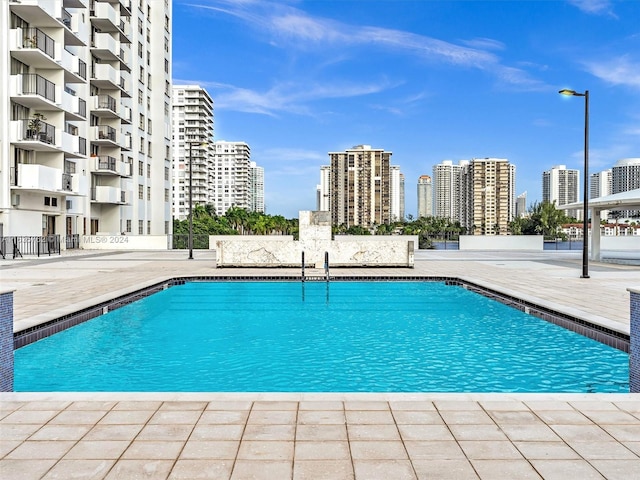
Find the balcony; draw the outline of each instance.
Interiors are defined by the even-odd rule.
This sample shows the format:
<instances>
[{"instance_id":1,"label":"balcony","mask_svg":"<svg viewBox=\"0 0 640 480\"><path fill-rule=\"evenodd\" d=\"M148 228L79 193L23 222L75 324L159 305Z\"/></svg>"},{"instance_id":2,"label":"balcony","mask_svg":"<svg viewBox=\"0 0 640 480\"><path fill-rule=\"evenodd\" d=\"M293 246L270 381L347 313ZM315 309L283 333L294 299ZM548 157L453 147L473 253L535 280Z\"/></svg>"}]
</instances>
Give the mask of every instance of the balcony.
<instances>
[{"instance_id":1,"label":"balcony","mask_svg":"<svg viewBox=\"0 0 640 480\"><path fill-rule=\"evenodd\" d=\"M10 84L9 89L11 97L20 97L20 103L25 106L35 109L45 109L49 110L55 106L57 85L38 74L19 74L10 76Z\"/></svg>"},{"instance_id":2,"label":"balcony","mask_svg":"<svg viewBox=\"0 0 640 480\"><path fill-rule=\"evenodd\" d=\"M103 89L120 89L121 77L119 71L109 64L105 64L95 63L91 69L91 84Z\"/></svg>"},{"instance_id":3,"label":"balcony","mask_svg":"<svg viewBox=\"0 0 640 480\"><path fill-rule=\"evenodd\" d=\"M65 83L83 83L86 79L86 63L79 58L68 51L64 49L62 51L60 65L65 71L65 77L64 79Z\"/></svg>"},{"instance_id":4,"label":"balcony","mask_svg":"<svg viewBox=\"0 0 640 480\"><path fill-rule=\"evenodd\" d=\"M28 191L50 193L55 192L57 193L63 191L63 177L69 174L63 174L62 170L37 164L19 164L17 175L13 183L13 187Z\"/></svg>"},{"instance_id":5,"label":"balcony","mask_svg":"<svg viewBox=\"0 0 640 480\"><path fill-rule=\"evenodd\" d=\"M116 11L110 3L102 2L93 2L93 8L90 12L91 24L103 32L119 32L120 16L119 12Z\"/></svg>"},{"instance_id":6,"label":"balcony","mask_svg":"<svg viewBox=\"0 0 640 480\"><path fill-rule=\"evenodd\" d=\"M64 34L64 45L84 46L86 45L82 39L85 35L84 29L78 14L73 14L63 7L61 7L57 15L56 15L60 23L65 27Z\"/></svg>"},{"instance_id":7,"label":"balcony","mask_svg":"<svg viewBox=\"0 0 640 480\"><path fill-rule=\"evenodd\" d=\"M12 56L24 63L36 68L51 69L57 66L55 55L55 41L41 30L38 28L23 28L12 29L10 33L10 47L12 51Z\"/></svg>"},{"instance_id":8,"label":"balcony","mask_svg":"<svg viewBox=\"0 0 640 480\"><path fill-rule=\"evenodd\" d=\"M75 133L69 132L62 132L61 137L61 142L60 149L64 151L67 157L84 157L84 154L81 153L81 144L82 137L77 136L77 128ZM86 153L86 147L85 150Z\"/></svg>"},{"instance_id":9,"label":"balcony","mask_svg":"<svg viewBox=\"0 0 640 480\"><path fill-rule=\"evenodd\" d=\"M114 118L118 118L119 116L120 105L117 99L109 95L103 94L105 95L97 95L91 97L92 110L92 114L99 117Z\"/></svg>"},{"instance_id":10,"label":"balcony","mask_svg":"<svg viewBox=\"0 0 640 480\"><path fill-rule=\"evenodd\" d=\"M56 128L52 125L47 123L43 120L33 119L13 121L10 122L10 141L13 143L21 143L23 148L38 151L53 151L57 150L56 141Z\"/></svg>"},{"instance_id":11,"label":"balcony","mask_svg":"<svg viewBox=\"0 0 640 480\"><path fill-rule=\"evenodd\" d=\"M96 161L95 162L93 173L101 175L115 175L123 177L131 177L131 164L122 161L110 156L100 156L91 158Z\"/></svg>"},{"instance_id":12,"label":"balcony","mask_svg":"<svg viewBox=\"0 0 640 480\"><path fill-rule=\"evenodd\" d=\"M119 147L118 140L117 132L113 127L106 125L101 125L90 127L91 135L90 139L93 144L106 146Z\"/></svg>"},{"instance_id":13,"label":"balcony","mask_svg":"<svg viewBox=\"0 0 640 480\"><path fill-rule=\"evenodd\" d=\"M120 46L120 42L109 33L102 33L96 32L93 36L91 44L91 55L105 61L112 61L119 60Z\"/></svg>"},{"instance_id":14,"label":"balcony","mask_svg":"<svg viewBox=\"0 0 640 480\"><path fill-rule=\"evenodd\" d=\"M75 92L70 89L66 88L62 93L62 100L59 105L66 113L65 118L68 120L82 120L86 119L86 102L75 95Z\"/></svg>"},{"instance_id":15,"label":"balcony","mask_svg":"<svg viewBox=\"0 0 640 480\"><path fill-rule=\"evenodd\" d=\"M114 204L121 205L125 204L127 200L127 196L125 191L118 187L106 186L97 186L91 189L91 201L95 203Z\"/></svg>"}]
</instances>

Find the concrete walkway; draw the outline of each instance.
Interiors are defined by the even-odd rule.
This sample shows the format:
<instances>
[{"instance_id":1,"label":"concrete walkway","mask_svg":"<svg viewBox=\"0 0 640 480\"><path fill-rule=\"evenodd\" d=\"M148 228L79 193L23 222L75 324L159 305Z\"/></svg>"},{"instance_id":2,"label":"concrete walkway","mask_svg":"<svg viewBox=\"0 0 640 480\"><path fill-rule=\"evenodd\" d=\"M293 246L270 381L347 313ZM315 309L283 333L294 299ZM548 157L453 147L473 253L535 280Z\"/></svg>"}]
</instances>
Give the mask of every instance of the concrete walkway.
<instances>
[{"instance_id":1,"label":"concrete walkway","mask_svg":"<svg viewBox=\"0 0 640 480\"><path fill-rule=\"evenodd\" d=\"M62 393L0 393L0 477L4 479L270 479L493 479L640 478L640 396L634 394L295 394ZM592 263L590 279L580 279L580 252L543 252L533 253L430 251L417 253L415 269L334 269L331 275L426 275L463 277L628 332L629 326L629 287L640 287L640 267ZM299 270L216 269L212 253L196 251L194 260L187 260L185 252L73 253L44 259L0 261L2 288L15 288L15 330L23 328L171 277L186 275L300 275Z\"/></svg>"}]
</instances>

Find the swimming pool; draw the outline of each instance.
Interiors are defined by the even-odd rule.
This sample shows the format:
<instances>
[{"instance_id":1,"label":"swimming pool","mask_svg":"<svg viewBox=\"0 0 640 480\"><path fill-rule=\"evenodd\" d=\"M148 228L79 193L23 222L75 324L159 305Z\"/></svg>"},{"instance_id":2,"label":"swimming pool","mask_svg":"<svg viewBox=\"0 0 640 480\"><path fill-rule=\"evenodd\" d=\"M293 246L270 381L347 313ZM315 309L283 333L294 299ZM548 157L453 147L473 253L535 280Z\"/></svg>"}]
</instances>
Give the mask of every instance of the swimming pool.
<instances>
[{"instance_id":1,"label":"swimming pool","mask_svg":"<svg viewBox=\"0 0 640 480\"><path fill-rule=\"evenodd\" d=\"M15 391L164 391L455 392L628 392L628 355L617 350L457 286L436 282L249 282L192 282L172 287L57 334L15 350Z\"/></svg>"}]
</instances>

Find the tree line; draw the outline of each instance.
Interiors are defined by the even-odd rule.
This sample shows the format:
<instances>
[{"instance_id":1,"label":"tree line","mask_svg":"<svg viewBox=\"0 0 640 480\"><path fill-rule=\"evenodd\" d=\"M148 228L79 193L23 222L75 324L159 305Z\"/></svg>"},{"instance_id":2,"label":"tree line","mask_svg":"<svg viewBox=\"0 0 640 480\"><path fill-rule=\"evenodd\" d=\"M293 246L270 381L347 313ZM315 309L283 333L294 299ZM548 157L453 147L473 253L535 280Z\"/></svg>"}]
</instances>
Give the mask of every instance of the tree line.
<instances>
[{"instance_id":1,"label":"tree line","mask_svg":"<svg viewBox=\"0 0 640 480\"><path fill-rule=\"evenodd\" d=\"M287 219L281 215L271 215L259 212L251 212L239 207L232 207L223 215L216 215L214 205L195 205L193 211L193 235L292 235L297 238L299 225L297 218ZM459 236L468 232L459 222L448 218L428 216L415 219L409 214L406 219L395 221L388 224L374 224L370 229L357 225L337 225L332 227L332 234L337 235L418 235L421 248L431 248L433 240L457 240ZM513 235L543 235L547 238L562 238L562 225L577 221L567 216L563 211L556 208L555 204L547 202L536 202L531 206L527 217L518 217L509 223L509 232ZM182 220L173 220L173 235L187 235L189 231L189 218Z\"/></svg>"}]
</instances>

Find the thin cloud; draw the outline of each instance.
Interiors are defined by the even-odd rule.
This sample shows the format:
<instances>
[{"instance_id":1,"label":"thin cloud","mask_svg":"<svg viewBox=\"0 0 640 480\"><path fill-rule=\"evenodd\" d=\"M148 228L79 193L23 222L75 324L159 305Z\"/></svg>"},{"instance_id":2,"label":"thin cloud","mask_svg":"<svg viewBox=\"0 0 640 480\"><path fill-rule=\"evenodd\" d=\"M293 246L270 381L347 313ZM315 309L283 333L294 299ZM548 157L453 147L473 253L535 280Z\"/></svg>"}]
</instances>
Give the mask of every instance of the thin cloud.
<instances>
[{"instance_id":1,"label":"thin cloud","mask_svg":"<svg viewBox=\"0 0 640 480\"><path fill-rule=\"evenodd\" d=\"M613 6L611 0L568 0L568 3L574 6L583 12L592 15L604 15L612 17L617 19L617 17L613 11Z\"/></svg>"},{"instance_id":2,"label":"thin cloud","mask_svg":"<svg viewBox=\"0 0 640 480\"><path fill-rule=\"evenodd\" d=\"M282 112L308 116L313 116L318 113L306 105L307 103L320 100L335 98L348 98L375 94L397 86L384 78L377 83L372 82L367 84L346 82L329 84L315 84L288 82L279 84L265 91L258 91L222 83L206 81L187 81L174 79L174 83L199 85L207 88L209 92L215 99L216 109L221 109L260 114L276 117Z\"/></svg>"},{"instance_id":3,"label":"thin cloud","mask_svg":"<svg viewBox=\"0 0 640 480\"><path fill-rule=\"evenodd\" d=\"M403 31L378 27L350 25L329 19L313 17L296 8L278 3L254 1L246 2L235 2L227 0L213 0L208 4L190 4L191 7L232 15L270 34L273 38L272 43L287 42L296 49L320 49L324 52L331 47L342 48L346 46L375 46L401 53L410 54L429 61L437 61L463 67L469 67L497 74L502 83L510 83L521 89L539 90L542 84L533 78L524 70L514 67L508 67L501 64L500 58L489 50L504 50L504 45L497 41L485 38L465 41L466 45L459 45L434 38Z\"/></svg>"},{"instance_id":4,"label":"thin cloud","mask_svg":"<svg viewBox=\"0 0 640 480\"><path fill-rule=\"evenodd\" d=\"M640 88L640 62L634 61L627 55L600 62L590 62L585 64L588 71L595 76L613 85L617 85L628 86L634 88Z\"/></svg>"}]
</instances>

